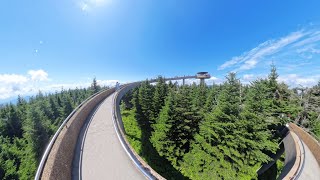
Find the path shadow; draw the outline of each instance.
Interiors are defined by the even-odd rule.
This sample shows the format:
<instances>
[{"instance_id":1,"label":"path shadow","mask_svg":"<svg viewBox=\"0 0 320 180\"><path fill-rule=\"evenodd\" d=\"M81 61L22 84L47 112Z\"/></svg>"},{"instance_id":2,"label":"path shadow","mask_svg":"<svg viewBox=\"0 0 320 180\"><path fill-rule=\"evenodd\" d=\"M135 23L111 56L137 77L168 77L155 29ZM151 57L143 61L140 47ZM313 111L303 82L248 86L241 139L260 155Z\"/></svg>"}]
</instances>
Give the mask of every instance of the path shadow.
<instances>
[{"instance_id":1,"label":"path shadow","mask_svg":"<svg viewBox=\"0 0 320 180\"><path fill-rule=\"evenodd\" d=\"M140 127L142 132L141 139L141 152L139 155L144 158L149 165L157 172L166 179L171 180L181 179L182 180L189 180L189 178L185 176L177 169L164 157L160 156L156 149L155 149L150 141L151 133L151 129L152 129L149 123L145 123L145 120L144 122L140 119L139 115L136 114L135 118L137 121Z\"/></svg>"}]
</instances>

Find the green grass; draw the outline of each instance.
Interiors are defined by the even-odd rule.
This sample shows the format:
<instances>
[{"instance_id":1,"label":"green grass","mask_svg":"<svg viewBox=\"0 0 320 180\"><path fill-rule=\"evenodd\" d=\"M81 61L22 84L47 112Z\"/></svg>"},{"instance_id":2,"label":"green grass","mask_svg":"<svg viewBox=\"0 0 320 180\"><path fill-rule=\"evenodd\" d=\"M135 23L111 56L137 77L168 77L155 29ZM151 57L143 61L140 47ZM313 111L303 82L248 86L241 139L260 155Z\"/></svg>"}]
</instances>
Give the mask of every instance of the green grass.
<instances>
[{"instance_id":1,"label":"green grass","mask_svg":"<svg viewBox=\"0 0 320 180\"><path fill-rule=\"evenodd\" d=\"M135 117L135 112L132 110L121 110L122 119L126 133L126 137L132 147L141 158L148 163L148 165L152 167L155 171L168 180L173 179L190 179L182 175L180 171L174 168L168 160L160 156L150 141L148 134L143 130Z\"/></svg>"},{"instance_id":2,"label":"green grass","mask_svg":"<svg viewBox=\"0 0 320 180\"><path fill-rule=\"evenodd\" d=\"M134 112L131 110L123 110L125 111L121 111L122 118L124 126L126 133L126 137L130 144L139 155L140 155L142 151L141 147L142 139L141 141L142 133L142 132L136 120L135 121Z\"/></svg>"}]
</instances>

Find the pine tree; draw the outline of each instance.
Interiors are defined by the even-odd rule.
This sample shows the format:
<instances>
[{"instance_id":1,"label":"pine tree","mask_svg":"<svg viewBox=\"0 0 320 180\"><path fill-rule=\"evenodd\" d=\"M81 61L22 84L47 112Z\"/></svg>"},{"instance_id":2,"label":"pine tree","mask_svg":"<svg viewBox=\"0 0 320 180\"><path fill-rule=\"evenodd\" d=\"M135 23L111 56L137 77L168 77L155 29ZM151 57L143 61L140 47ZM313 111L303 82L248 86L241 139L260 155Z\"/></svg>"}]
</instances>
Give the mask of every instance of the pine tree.
<instances>
[{"instance_id":1,"label":"pine tree","mask_svg":"<svg viewBox=\"0 0 320 180\"><path fill-rule=\"evenodd\" d=\"M202 109L200 110L204 110L205 108L206 103L207 99L207 87L204 83L203 85L199 85L199 87L197 87L192 91L194 92L193 99L193 105L196 107Z\"/></svg>"},{"instance_id":2,"label":"pine tree","mask_svg":"<svg viewBox=\"0 0 320 180\"><path fill-rule=\"evenodd\" d=\"M97 84L97 81L95 77L94 77L93 81L91 85L91 90L93 95L94 94L100 91L101 87Z\"/></svg>"},{"instance_id":3,"label":"pine tree","mask_svg":"<svg viewBox=\"0 0 320 180\"><path fill-rule=\"evenodd\" d=\"M64 119L68 117L69 114L73 111L73 107L72 100L69 96L64 95L62 99L63 99L61 103L61 106L59 108L59 121L55 122L58 124L62 123Z\"/></svg>"},{"instance_id":4,"label":"pine tree","mask_svg":"<svg viewBox=\"0 0 320 180\"><path fill-rule=\"evenodd\" d=\"M277 148L277 144L270 140L272 133L267 129L267 125L263 118L251 113L247 106L241 109L240 89L241 85L233 72L227 78L227 82L223 84L223 89L219 95L217 104L211 113L207 114L205 119L201 125L199 134L195 136L195 142L192 146L192 150L184 156L184 160L182 164L182 171L186 174L196 179L210 179L214 178L221 179L251 178L255 176L256 165L263 162L267 162L271 159L263 152L268 151L275 152Z\"/></svg>"},{"instance_id":5,"label":"pine tree","mask_svg":"<svg viewBox=\"0 0 320 180\"><path fill-rule=\"evenodd\" d=\"M35 96L31 97L28 101L24 100L21 96L18 96L17 105L9 104L0 107L0 179L33 179L41 156L45 147L48 142L50 137L53 135L63 119L65 119L76 105L81 102L90 95L91 91L90 89L78 89L67 91L63 90L54 94L44 94L40 92Z\"/></svg>"},{"instance_id":6,"label":"pine tree","mask_svg":"<svg viewBox=\"0 0 320 180\"><path fill-rule=\"evenodd\" d=\"M157 82L157 83L155 87L153 101L153 108L154 110L153 115L153 119L155 119L156 120L158 116L160 111L164 105L165 101L165 99L167 95L168 88L163 77L159 76Z\"/></svg>"},{"instance_id":7,"label":"pine tree","mask_svg":"<svg viewBox=\"0 0 320 180\"><path fill-rule=\"evenodd\" d=\"M157 122L154 126L154 131L151 140L156 149L158 150L159 154L167 158L174 166L178 166L182 159L184 154L190 152L190 145L193 140L194 134L199 131L199 124L201 117L199 113L199 109L194 109L192 102L190 88L186 86L182 86L177 93L170 89L165 105L161 111Z\"/></svg>"},{"instance_id":8,"label":"pine tree","mask_svg":"<svg viewBox=\"0 0 320 180\"><path fill-rule=\"evenodd\" d=\"M52 109L52 120L57 121L57 118L59 118L59 111L58 104L54 98L54 96L50 96L49 101L50 108Z\"/></svg>"},{"instance_id":9,"label":"pine tree","mask_svg":"<svg viewBox=\"0 0 320 180\"><path fill-rule=\"evenodd\" d=\"M174 103L175 99L174 96L174 92L171 90L169 90L168 95L166 98L164 107L161 110L156 124L153 125L154 132L153 132L151 137L151 141L158 152L161 156L166 156L170 153L171 153L170 149L168 148L173 142L170 137L171 136L170 131L173 125L175 120L173 114L174 116Z\"/></svg>"},{"instance_id":10,"label":"pine tree","mask_svg":"<svg viewBox=\"0 0 320 180\"><path fill-rule=\"evenodd\" d=\"M206 113L207 112L211 112L213 109L217 104L217 96L219 92L218 88L220 87L216 85L215 85L214 86L210 88L206 99L204 107Z\"/></svg>"},{"instance_id":11,"label":"pine tree","mask_svg":"<svg viewBox=\"0 0 320 180\"><path fill-rule=\"evenodd\" d=\"M37 161L38 162L49 139L46 129L44 124L48 122L40 110L39 107L34 106L30 108L27 114L27 117L26 122L24 128L24 138L27 140L28 144L31 148L35 155L35 157Z\"/></svg>"},{"instance_id":12,"label":"pine tree","mask_svg":"<svg viewBox=\"0 0 320 180\"><path fill-rule=\"evenodd\" d=\"M248 103L247 104L248 108L252 109L252 111L257 113L258 114L262 114L267 115L266 113L266 109L268 108L271 103L271 100L267 98L268 90L268 81L263 79L258 79L260 80L256 80L251 83L251 87L248 92L246 98Z\"/></svg>"},{"instance_id":13,"label":"pine tree","mask_svg":"<svg viewBox=\"0 0 320 180\"><path fill-rule=\"evenodd\" d=\"M6 114L6 120L7 118L6 125L7 133L6 135L11 138L16 137L22 137L22 121L19 116L19 114L16 107L14 105L10 104L7 107L8 110Z\"/></svg>"},{"instance_id":14,"label":"pine tree","mask_svg":"<svg viewBox=\"0 0 320 180\"><path fill-rule=\"evenodd\" d=\"M279 76L276 69L275 65L271 65L271 71L268 77L269 81L269 87L271 92L273 92L273 96L276 96L276 92L278 88L277 78L279 77Z\"/></svg>"},{"instance_id":15,"label":"pine tree","mask_svg":"<svg viewBox=\"0 0 320 180\"><path fill-rule=\"evenodd\" d=\"M142 111L141 118L145 123L146 124L148 129L150 128L150 124L153 124L154 122L154 118L153 120L154 115L153 102L154 90L152 86L150 84L148 80L144 82L143 82L140 87L139 89L138 100L140 101L138 101L141 107L141 113ZM151 129L150 130L151 132Z\"/></svg>"}]
</instances>

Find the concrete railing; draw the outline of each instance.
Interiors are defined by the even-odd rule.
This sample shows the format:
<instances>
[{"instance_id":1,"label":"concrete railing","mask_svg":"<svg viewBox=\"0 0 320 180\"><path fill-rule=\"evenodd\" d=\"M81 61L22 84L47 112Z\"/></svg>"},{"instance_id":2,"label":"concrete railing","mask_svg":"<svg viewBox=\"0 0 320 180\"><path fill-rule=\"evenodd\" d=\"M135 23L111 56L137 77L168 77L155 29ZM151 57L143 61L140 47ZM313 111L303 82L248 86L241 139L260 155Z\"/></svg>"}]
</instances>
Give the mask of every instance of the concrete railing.
<instances>
[{"instance_id":1,"label":"concrete railing","mask_svg":"<svg viewBox=\"0 0 320 180\"><path fill-rule=\"evenodd\" d=\"M120 111L120 107L119 105L122 98L127 92L136 87L140 85L140 81L136 83L132 83L124 86L123 87L116 95L114 101L115 108L113 112L114 112L114 122L118 137L124 149L130 158L139 170L149 179L165 179L148 165L135 151L131 146L126 138L125 133L126 135L125 131Z\"/></svg>"},{"instance_id":2,"label":"concrete railing","mask_svg":"<svg viewBox=\"0 0 320 180\"><path fill-rule=\"evenodd\" d=\"M113 88L108 90L104 90L92 96L79 105L66 119L62 124L50 142L43 156L37 171L35 179L48 179L52 180L63 179L72 179L72 163L76 146L77 140L82 127L90 113L99 103L114 92L116 90Z\"/></svg>"},{"instance_id":3,"label":"concrete railing","mask_svg":"<svg viewBox=\"0 0 320 180\"><path fill-rule=\"evenodd\" d=\"M289 132L283 141L285 148L285 164L283 168L281 173L278 178L279 180L281 179L290 180L299 177L301 170L302 172L304 161L304 149L302 144L298 136L293 132L289 131Z\"/></svg>"},{"instance_id":4,"label":"concrete railing","mask_svg":"<svg viewBox=\"0 0 320 180\"><path fill-rule=\"evenodd\" d=\"M77 141L79 133L87 118L93 109L103 100L114 92L115 92L115 88L113 88L108 90L104 90L91 96L83 102L71 112L69 116L64 120L59 128L49 143L43 155L39 165L35 176L35 180L44 179L71 179L72 173L72 164ZM131 149L131 153L138 159L146 170L152 172L155 178L161 179L163 178L159 175L140 158L134 151L125 138L124 134L124 129L121 117L121 115L119 114L116 123L118 124L120 131L119 131L124 141L127 147ZM121 97L117 98L118 103L115 109L119 109L119 103L122 96L128 91L138 85L143 81L132 83L121 86L123 87L127 87L120 91ZM175 80L184 79L195 78L195 76L184 76L182 77L168 78L164 80ZM156 82L157 79L150 79L149 83L150 82ZM117 117L116 113L113 117ZM118 110L120 114L120 110Z\"/></svg>"},{"instance_id":5,"label":"concrete railing","mask_svg":"<svg viewBox=\"0 0 320 180\"><path fill-rule=\"evenodd\" d=\"M316 139L301 128L298 126L292 123L290 123L289 126L290 130L296 133L301 139L308 147L317 161L320 167L320 145L319 143Z\"/></svg>"},{"instance_id":6,"label":"concrete railing","mask_svg":"<svg viewBox=\"0 0 320 180\"><path fill-rule=\"evenodd\" d=\"M116 94L114 98L114 105L113 116L114 124L116 132L121 144L123 147L125 151L136 166L144 175L146 177L149 179L157 179L164 180L165 178L163 177L150 167L135 151L129 143L125 135L126 134L121 115L120 106L120 102L123 96L129 91L140 85L140 84L145 81L140 81L136 82L123 85L119 91ZM190 79L196 78L196 76L182 76L178 77L170 78L165 78L165 81L175 80ZM152 83L157 82L157 79L149 79L149 82Z\"/></svg>"}]
</instances>

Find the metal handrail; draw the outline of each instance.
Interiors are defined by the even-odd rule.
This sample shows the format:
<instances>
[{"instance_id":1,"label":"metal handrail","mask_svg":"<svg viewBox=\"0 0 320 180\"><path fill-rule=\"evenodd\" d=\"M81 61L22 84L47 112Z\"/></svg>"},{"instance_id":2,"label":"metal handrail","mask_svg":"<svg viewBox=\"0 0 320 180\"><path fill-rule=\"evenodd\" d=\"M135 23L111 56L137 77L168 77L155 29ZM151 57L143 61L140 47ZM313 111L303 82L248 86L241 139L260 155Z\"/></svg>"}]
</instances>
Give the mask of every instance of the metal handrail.
<instances>
[{"instance_id":1,"label":"metal handrail","mask_svg":"<svg viewBox=\"0 0 320 180\"><path fill-rule=\"evenodd\" d=\"M55 141L62 130L66 125L70 119L84 104L97 95L105 91L109 90L111 89L104 89L90 96L74 109L62 123L59 128L54 135L50 141L50 142L47 146L45 151L43 154L40 162L34 179L36 180L40 180L40 178L42 174L44 168L45 162L46 164L47 159Z\"/></svg>"}]
</instances>

